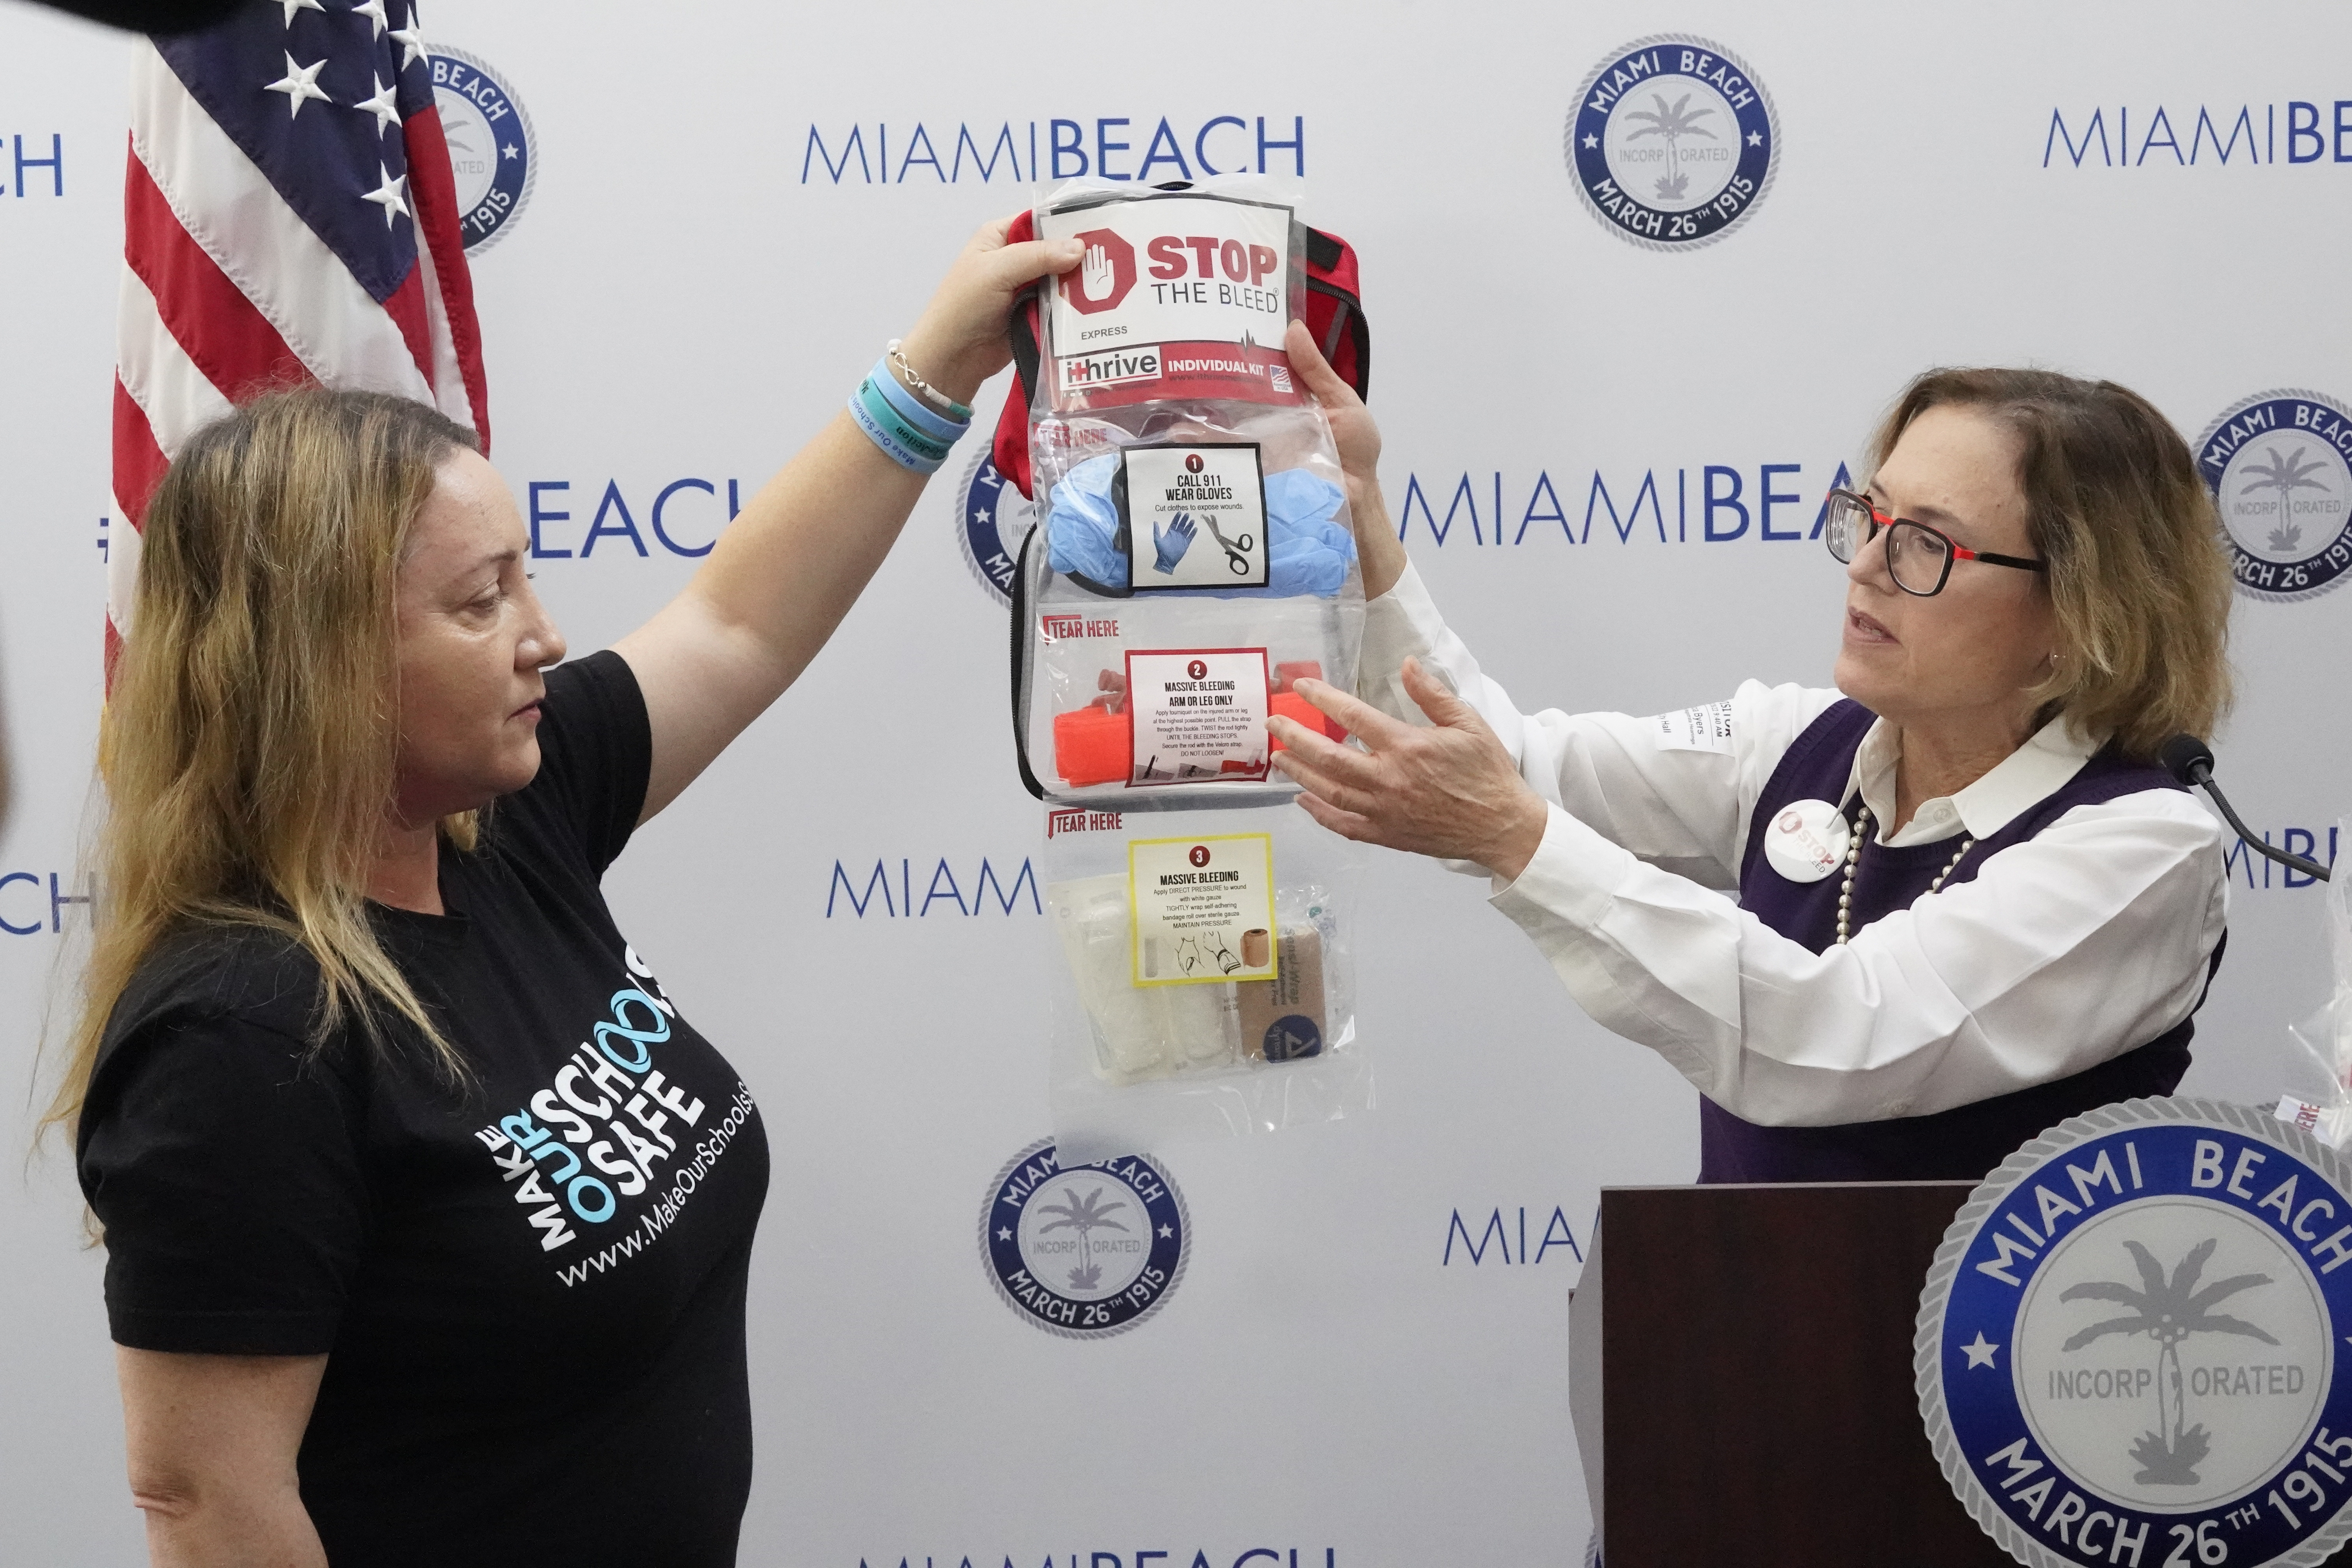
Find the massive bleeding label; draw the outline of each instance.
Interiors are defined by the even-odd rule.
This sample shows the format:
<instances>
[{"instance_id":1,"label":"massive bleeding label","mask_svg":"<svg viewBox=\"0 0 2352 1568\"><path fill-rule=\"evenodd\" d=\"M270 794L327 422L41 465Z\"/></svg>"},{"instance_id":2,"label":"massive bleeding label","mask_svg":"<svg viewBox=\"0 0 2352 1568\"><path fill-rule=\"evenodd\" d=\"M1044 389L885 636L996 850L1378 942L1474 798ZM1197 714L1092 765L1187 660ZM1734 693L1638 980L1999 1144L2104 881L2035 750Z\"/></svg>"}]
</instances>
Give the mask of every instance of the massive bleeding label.
<instances>
[{"instance_id":1,"label":"massive bleeding label","mask_svg":"<svg viewBox=\"0 0 2352 1568\"><path fill-rule=\"evenodd\" d=\"M1288 316L1292 213L1288 206L1200 195L1123 199L1043 216L1040 238L1077 237L1087 247L1079 265L1048 281L1046 307L1057 412L1072 412L1172 396L1215 396L1291 405L1298 400L1281 344Z\"/></svg>"},{"instance_id":2,"label":"massive bleeding label","mask_svg":"<svg viewBox=\"0 0 2352 1568\"><path fill-rule=\"evenodd\" d=\"M1133 752L1130 785L1259 780L1266 776L1269 752L1265 723L1269 710L1266 655L1263 648L1129 651L1126 655L1127 702L1132 717Z\"/></svg>"}]
</instances>

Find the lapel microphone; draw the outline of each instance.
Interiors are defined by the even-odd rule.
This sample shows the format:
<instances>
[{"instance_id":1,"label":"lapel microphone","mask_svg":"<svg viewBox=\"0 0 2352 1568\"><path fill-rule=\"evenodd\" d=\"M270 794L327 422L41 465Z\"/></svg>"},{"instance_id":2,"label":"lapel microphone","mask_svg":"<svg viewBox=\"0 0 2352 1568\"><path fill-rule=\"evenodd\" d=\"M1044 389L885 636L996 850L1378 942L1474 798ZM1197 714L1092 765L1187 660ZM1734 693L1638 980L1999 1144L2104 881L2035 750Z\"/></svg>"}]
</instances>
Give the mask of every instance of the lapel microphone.
<instances>
[{"instance_id":1,"label":"lapel microphone","mask_svg":"<svg viewBox=\"0 0 2352 1568\"><path fill-rule=\"evenodd\" d=\"M2179 784L2203 788L2231 828L2249 849L2282 866L2323 881L2330 879L2329 868L2309 858L2273 847L2252 833L2212 781L2215 759L2207 742L2186 733L2175 735L2163 743L2158 752L2158 762Z\"/></svg>"}]
</instances>

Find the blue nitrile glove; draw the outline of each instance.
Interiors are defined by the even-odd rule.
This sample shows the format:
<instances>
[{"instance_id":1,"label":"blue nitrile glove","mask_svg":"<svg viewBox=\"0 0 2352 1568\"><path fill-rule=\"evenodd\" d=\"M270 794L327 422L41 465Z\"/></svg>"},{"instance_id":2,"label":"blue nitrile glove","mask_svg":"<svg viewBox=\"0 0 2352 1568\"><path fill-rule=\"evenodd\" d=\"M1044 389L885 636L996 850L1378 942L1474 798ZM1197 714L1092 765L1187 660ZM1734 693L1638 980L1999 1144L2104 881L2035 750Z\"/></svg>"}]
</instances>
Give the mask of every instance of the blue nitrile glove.
<instances>
[{"instance_id":1,"label":"blue nitrile glove","mask_svg":"<svg viewBox=\"0 0 2352 1568\"><path fill-rule=\"evenodd\" d=\"M1339 593L1357 553L1350 531L1332 521L1344 498L1340 489L1303 468L1268 474L1264 481L1268 518L1268 584L1263 587L1169 590L1223 598L1241 597L1332 596ZM1118 518L1109 489L1120 459L1115 452L1077 463L1053 489L1047 523L1050 567L1107 585L1124 585L1128 579L1127 555L1117 547ZM1162 556L1176 530L1172 528L1154 541Z\"/></svg>"},{"instance_id":2,"label":"blue nitrile glove","mask_svg":"<svg viewBox=\"0 0 2352 1568\"><path fill-rule=\"evenodd\" d=\"M1107 587L1125 587L1129 574L1126 552L1118 548L1118 521L1109 489L1120 460L1115 453L1084 460L1074 467L1053 489L1047 526L1050 567L1055 572L1080 576Z\"/></svg>"},{"instance_id":3,"label":"blue nitrile glove","mask_svg":"<svg viewBox=\"0 0 2352 1568\"><path fill-rule=\"evenodd\" d=\"M1154 569L1162 574L1171 574L1192 545L1196 535L1196 524L1188 513L1178 513L1171 525L1163 531L1155 521L1153 527L1156 558Z\"/></svg>"},{"instance_id":4,"label":"blue nitrile glove","mask_svg":"<svg viewBox=\"0 0 2352 1568\"><path fill-rule=\"evenodd\" d=\"M1305 468L1292 468L1267 475L1265 483L1269 522L1269 593L1333 596L1339 593L1356 557L1356 546L1350 531L1332 521L1344 498L1339 489Z\"/></svg>"}]
</instances>

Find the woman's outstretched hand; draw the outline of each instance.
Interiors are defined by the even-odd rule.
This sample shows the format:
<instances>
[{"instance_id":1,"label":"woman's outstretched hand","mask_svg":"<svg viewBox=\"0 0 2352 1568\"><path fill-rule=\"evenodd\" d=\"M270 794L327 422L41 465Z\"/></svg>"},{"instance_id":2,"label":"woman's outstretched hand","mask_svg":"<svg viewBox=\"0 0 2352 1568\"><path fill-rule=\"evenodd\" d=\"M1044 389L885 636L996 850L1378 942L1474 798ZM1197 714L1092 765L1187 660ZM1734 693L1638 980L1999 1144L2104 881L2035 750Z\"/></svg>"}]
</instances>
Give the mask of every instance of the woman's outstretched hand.
<instances>
[{"instance_id":1,"label":"woman's outstretched hand","mask_svg":"<svg viewBox=\"0 0 2352 1568\"><path fill-rule=\"evenodd\" d=\"M1081 262L1085 247L1076 239L1005 243L1011 219L998 219L981 227L956 259L902 345L907 359L930 384L961 402L968 402L982 384L1011 360L1007 325L1014 296L1027 284L1045 275L1066 270Z\"/></svg>"},{"instance_id":2,"label":"woman's outstretched hand","mask_svg":"<svg viewBox=\"0 0 2352 1568\"><path fill-rule=\"evenodd\" d=\"M1280 716L1268 720L1268 729L1286 748L1274 755L1273 764L1306 789L1298 803L1322 825L1343 837L1414 853L1475 862L1507 879L1516 879L1540 844L1548 821L1547 804L1527 785L1500 741L1476 712L1408 658L1402 671L1407 693L1435 727L1426 729L1399 721L1324 682L1302 679L1294 687L1311 705L1336 719L1369 749L1359 752Z\"/></svg>"}]
</instances>

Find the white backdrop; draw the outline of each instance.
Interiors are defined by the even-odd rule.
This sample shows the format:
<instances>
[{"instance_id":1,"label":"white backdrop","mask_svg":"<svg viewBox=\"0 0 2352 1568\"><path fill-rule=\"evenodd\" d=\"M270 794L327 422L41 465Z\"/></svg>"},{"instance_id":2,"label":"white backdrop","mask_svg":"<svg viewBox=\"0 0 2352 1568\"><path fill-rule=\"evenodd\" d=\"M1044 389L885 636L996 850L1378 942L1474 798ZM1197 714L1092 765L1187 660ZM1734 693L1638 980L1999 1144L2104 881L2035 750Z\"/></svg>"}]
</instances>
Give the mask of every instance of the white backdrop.
<instances>
[{"instance_id":1,"label":"white backdrop","mask_svg":"<svg viewBox=\"0 0 2352 1568\"><path fill-rule=\"evenodd\" d=\"M1361 251L1391 502L1448 616L1522 701L1650 711L1727 694L1739 679L1825 680L1842 588L1824 551L1701 507L1705 491L1796 494L1770 521L1799 533L1902 381L1931 363L2032 363L2115 378L2147 394L2191 437L2241 400L2279 387L2352 399L2352 321L2338 300L2352 205L2352 15L2336 4L1814 5L1272 4L1223 13L1026 4L821 7L437 0L426 34L491 68L530 117L530 203L476 263L499 468L542 515L538 584L582 652L635 625L694 569L652 531L655 498L678 479L662 526L688 549L835 408L975 224L1023 205L1057 137L1134 170L1165 116L1174 146L1223 166L1304 166L1314 220ZM993 1173L1046 1128L1038 914L972 902L980 863L1016 869L1043 836L1006 743L1003 608L965 561L957 485L964 454L932 489L874 588L802 684L628 854L606 883L625 931L761 1097L776 1159L751 1295L758 1463L745 1562L1085 1566L1570 1562L1589 1528L1566 1411L1565 1308L1601 1184L1688 1181L1696 1168L1694 1094L1661 1063L1586 1022L1475 882L1378 856L1361 934L1363 1027L1380 1052L1378 1110L1338 1125L1163 1154L1191 1211L1192 1259L1164 1310L1119 1338L1084 1343L1042 1334L996 1299L973 1237ZM25 1150L37 1047L66 940L97 707L126 50L119 37L13 3L0 10L1 710L16 790L0 837L0 1041ZM93 1252L80 1249L69 1162L50 1150L0 1195L0 1562L77 1565L141 1563ZM1622 44L1661 31L1701 34L1745 59L1779 114L1775 183L1740 227L1687 255L1631 246L1586 211L1561 153L1577 84ZM2352 594L2238 605L2241 706L2220 742L2223 778L2258 827L2315 836L2352 803L2337 699ZM2286 1082L2284 1028L2325 992L2317 896L2239 867L2229 957L2201 1019L2190 1091L2255 1101ZM856 914L829 890L837 860L863 889L877 859L927 889L944 859L961 899ZM1593 479L1622 518L1648 474L1667 504L1619 534ZM2233 127L2250 127L2226 163L2193 126Z\"/></svg>"}]
</instances>

